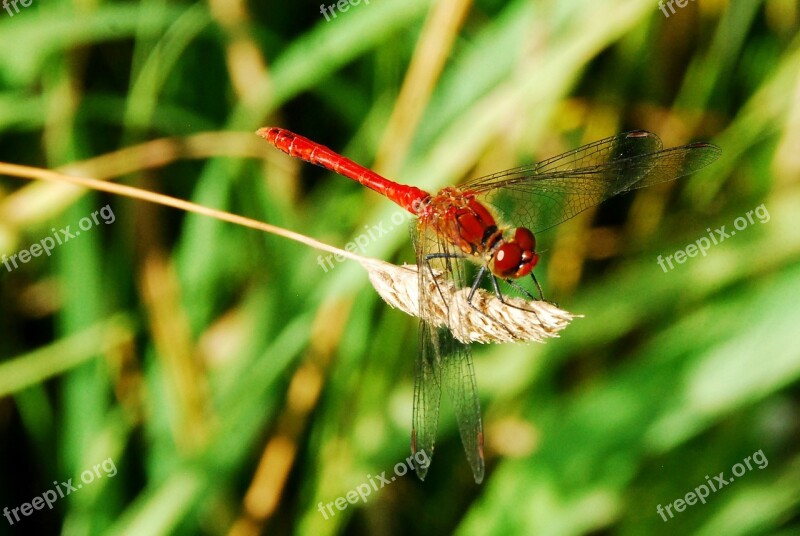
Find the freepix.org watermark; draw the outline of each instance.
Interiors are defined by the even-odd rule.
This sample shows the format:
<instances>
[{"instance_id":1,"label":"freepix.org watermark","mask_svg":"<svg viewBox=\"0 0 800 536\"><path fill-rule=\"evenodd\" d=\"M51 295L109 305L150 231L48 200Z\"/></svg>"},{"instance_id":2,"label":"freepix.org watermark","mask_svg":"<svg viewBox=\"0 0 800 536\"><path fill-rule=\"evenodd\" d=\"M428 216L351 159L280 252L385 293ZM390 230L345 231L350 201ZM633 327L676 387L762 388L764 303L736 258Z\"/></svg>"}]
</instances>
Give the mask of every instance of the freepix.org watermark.
<instances>
[{"instance_id":1,"label":"freepix.org watermark","mask_svg":"<svg viewBox=\"0 0 800 536\"><path fill-rule=\"evenodd\" d=\"M14 508L4 507L3 515L11 526L23 520L20 515L28 517L36 510L42 510L45 505L51 510L55 502L81 489L84 484L91 484L94 480L103 478L104 476L113 477L117 474L117 469L112 459L108 458L102 462L94 465L93 468L84 470L80 475L80 482L73 486L73 479L69 479L65 482L53 481L54 487L35 497L31 501Z\"/></svg>"},{"instance_id":2,"label":"freepix.org watermark","mask_svg":"<svg viewBox=\"0 0 800 536\"><path fill-rule=\"evenodd\" d=\"M660 503L657 507L657 512L665 522L674 517L672 509L679 513L684 511L687 507L695 505L698 501L704 504L712 492L716 492L733 482L736 477L740 477L751 471L756 467L759 469L763 469L767 467L769 462L761 449L760 449L732 467L731 471L733 475L726 479L724 471L715 476L713 480L707 475L705 477L707 485L705 483L698 486L693 491L689 492L682 498L677 499L663 507Z\"/></svg>"},{"instance_id":3,"label":"freepix.org watermark","mask_svg":"<svg viewBox=\"0 0 800 536\"><path fill-rule=\"evenodd\" d=\"M33 243L30 247L10 256L3 254L0 261L9 273L20 266L17 261L23 264L27 263L33 258L41 256L44 252L49 257L53 249L79 236L82 231L88 231L101 222L107 225L114 223L115 216L109 204L102 208L81 219L78 223L78 229L72 231L70 225L58 230L51 228L52 236L47 236L37 242Z\"/></svg>"},{"instance_id":4,"label":"freepix.org watermark","mask_svg":"<svg viewBox=\"0 0 800 536\"><path fill-rule=\"evenodd\" d=\"M359 502L366 503L373 490L377 492L381 488L394 482L398 476L403 476L407 473L409 469L415 470L415 464L422 468L426 468L430 463L430 459L428 455L423 449L406 458L403 462L398 462L394 467L394 471L395 475L390 478L386 478L386 470L376 477L371 475L367 475L368 482L364 482L333 501L326 504L320 501L317 508L326 520L336 515L334 507L339 511L343 511L351 504L355 504Z\"/></svg>"},{"instance_id":5,"label":"freepix.org watermark","mask_svg":"<svg viewBox=\"0 0 800 536\"><path fill-rule=\"evenodd\" d=\"M33 4L33 0L3 0L2 6L8 13L12 18L15 14L20 12L20 7L19 9L18 4L26 8ZM11 11L13 6L14 12Z\"/></svg>"},{"instance_id":6,"label":"freepix.org watermark","mask_svg":"<svg viewBox=\"0 0 800 536\"><path fill-rule=\"evenodd\" d=\"M327 23L332 19L328 14L328 10L334 19L337 17L337 10L343 13L349 10L350 6L355 6L360 4L362 0L339 0L335 3L327 6L324 4L320 4L320 11L325 17ZM365 4L369 5L369 0L364 0Z\"/></svg>"},{"instance_id":7,"label":"freepix.org watermark","mask_svg":"<svg viewBox=\"0 0 800 536\"><path fill-rule=\"evenodd\" d=\"M673 258L676 263L681 264L685 263L688 258L695 257L699 253L705 256L712 245L717 245L727 239L735 235L737 231L742 231L751 225L755 223L756 219L762 224L767 223L770 219L770 215L763 202L760 206L746 212L745 216L740 216L735 219L733 223L734 229L728 231L725 225L718 228L713 231L709 228L707 229L708 237L701 237L694 242L689 244L684 248L676 251L672 254L664 257L658 255L657 262L664 272L674 269Z\"/></svg>"},{"instance_id":8,"label":"freepix.org watermark","mask_svg":"<svg viewBox=\"0 0 800 536\"><path fill-rule=\"evenodd\" d=\"M360 234L344 246L345 251L352 253L358 251L362 254L366 253L366 249L369 244L390 233L397 227L406 223L413 218L412 214L404 210L398 210L390 216L391 224L387 225L386 222L381 222L377 225L371 226L364 225L366 231ZM346 258L339 254L329 254L325 256L319 255L317 258L317 262L326 273L335 267L334 262L339 263L343 262Z\"/></svg>"},{"instance_id":9,"label":"freepix.org watermark","mask_svg":"<svg viewBox=\"0 0 800 536\"><path fill-rule=\"evenodd\" d=\"M668 0L665 5L664 0L659 0L659 8L667 19L668 17L669 19L670 13L667 13L666 7L668 7L672 15L676 13L675 7L672 7L676 4L678 8L683 8L687 6L690 1L694 2L694 0Z\"/></svg>"}]
</instances>

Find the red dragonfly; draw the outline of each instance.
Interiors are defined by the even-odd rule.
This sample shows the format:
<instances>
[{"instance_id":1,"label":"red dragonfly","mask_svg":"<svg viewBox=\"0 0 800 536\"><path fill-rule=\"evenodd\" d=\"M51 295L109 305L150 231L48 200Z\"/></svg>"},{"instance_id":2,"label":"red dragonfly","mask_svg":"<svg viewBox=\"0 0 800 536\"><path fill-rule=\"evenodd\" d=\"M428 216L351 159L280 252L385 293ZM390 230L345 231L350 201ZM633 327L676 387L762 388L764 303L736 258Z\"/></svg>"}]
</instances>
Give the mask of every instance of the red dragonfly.
<instances>
[{"instance_id":1,"label":"red dragonfly","mask_svg":"<svg viewBox=\"0 0 800 536\"><path fill-rule=\"evenodd\" d=\"M418 188L393 182L317 143L282 128L262 128L256 133L287 154L343 175L385 196L417 217L415 240L419 282L419 352L416 362L411 453L423 452L432 457L438 424L442 391L452 400L463 445L476 482L480 484L484 475L483 435L480 408L470 347L453 336L452 326L435 326L429 320L432 301L424 289L439 288L437 280L443 273L458 289L466 286L465 259L479 266L466 302L473 307L472 298L487 275L498 298L504 303L497 279L504 280L533 300L533 296L513 280L530 275L542 300L541 288L532 271L539 261L534 234L550 228L615 195L682 177L703 168L717 159L722 151L716 146L705 142L664 149L656 134L639 130L611 136L537 163L474 179L458 187L445 187L434 195ZM442 299L450 308L463 307L454 300L448 301L440 291ZM420 480L427 475L427 465L416 467ZM450 310L447 319L460 319L459 311ZM503 221L520 223L518 227L504 226Z\"/></svg>"}]
</instances>

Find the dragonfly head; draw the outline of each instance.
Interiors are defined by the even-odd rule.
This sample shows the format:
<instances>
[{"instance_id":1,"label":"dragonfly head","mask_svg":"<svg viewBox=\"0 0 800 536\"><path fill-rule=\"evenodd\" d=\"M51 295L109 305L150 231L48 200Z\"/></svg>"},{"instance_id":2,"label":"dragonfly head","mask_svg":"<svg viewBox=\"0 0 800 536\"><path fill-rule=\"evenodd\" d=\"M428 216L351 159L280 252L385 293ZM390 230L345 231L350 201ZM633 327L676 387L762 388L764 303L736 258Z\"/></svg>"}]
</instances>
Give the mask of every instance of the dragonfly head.
<instances>
[{"instance_id":1,"label":"dragonfly head","mask_svg":"<svg viewBox=\"0 0 800 536\"><path fill-rule=\"evenodd\" d=\"M495 275L504 279L514 279L528 275L538 262L539 257L535 250L535 237L529 229L520 226L513 231L513 236L503 241L501 245L496 249L492 261L491 270Z\"/></svg>"}]
</instances>

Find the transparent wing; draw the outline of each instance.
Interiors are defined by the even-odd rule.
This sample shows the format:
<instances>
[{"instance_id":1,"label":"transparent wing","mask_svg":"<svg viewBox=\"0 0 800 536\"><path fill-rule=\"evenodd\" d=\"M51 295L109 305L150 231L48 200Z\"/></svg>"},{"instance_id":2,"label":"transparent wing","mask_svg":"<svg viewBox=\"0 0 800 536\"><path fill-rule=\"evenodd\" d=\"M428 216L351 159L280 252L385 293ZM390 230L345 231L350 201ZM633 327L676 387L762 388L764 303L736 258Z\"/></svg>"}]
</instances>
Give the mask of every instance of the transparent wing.
<instances>
[{"instance_id":1,"label":"transparent wing","mask_svg":"<svg viewBox=\"0 0 800 536\"><path fill-rule=\"evenodd\" d=\"M452 401L463 445L476 482L481 483L484 473L483 436L479 402L470 348L453 337L449 323L445 326L437 326L426 320L435 316L432 312L434 308L447 310L450 322L458 321L461 316L458 302L449 299L450 293L440 284L444 280L449 280L458 288L465 287L464 258L454 255L449 246L420 222L415 240L418 264L420 316L419 349L416 366L412 434L412 451L416 453L424 449L429 461L432 457L437 432L441 394L445 393ZM427 467L417 465L418 476L423 480L427 473Z\"/></svg>"},{"instance_id":2,"label":"transparent wing","mask_svg":"<svg viewBox=\"0 0 800 536\"><path fill-rule=\"evenodd\" d=\"M480 405L470 347L453 338L448 331L453 346L446 359L443 374L443 389L449 396L452 401L463 446L476 483L481 483L484 476L483 432Z\"/></svg>"},{"instance_id":3,"label":"transparent wing","mask_svg":"<svg viewBox=\"0 0 800 536\"><path fill-rule=\"evenodd\" d=\"M440 401L441 397L441 365L437 362L440 358L437 352L431 349L436 346L436 340L441 330L434 327L428 322L421 319L419 329L419 352L416 358L411 449L414 456L423 451L428 462L425 466L416 463L416 471L419 478L424 481L433 454L438 426Z\"/></svg>"},{"instance_id":4,"label":"transparent wing","mask_svg":"<svg viewBox=\"0 0 800 536\"><path fill-rule=\"evenodd\" d=\"M473 192L485 198L507 218L510 224L526 226L535 233L548 229L618 194L685 176L707 166L718 158L721 152L718 147L705 143L698 143L662 150L662 143L656 135L645 131L632 131L600 140L533 165L521 167L475 179L462 186L461 190Z\"/></svg>"}]
</instances>

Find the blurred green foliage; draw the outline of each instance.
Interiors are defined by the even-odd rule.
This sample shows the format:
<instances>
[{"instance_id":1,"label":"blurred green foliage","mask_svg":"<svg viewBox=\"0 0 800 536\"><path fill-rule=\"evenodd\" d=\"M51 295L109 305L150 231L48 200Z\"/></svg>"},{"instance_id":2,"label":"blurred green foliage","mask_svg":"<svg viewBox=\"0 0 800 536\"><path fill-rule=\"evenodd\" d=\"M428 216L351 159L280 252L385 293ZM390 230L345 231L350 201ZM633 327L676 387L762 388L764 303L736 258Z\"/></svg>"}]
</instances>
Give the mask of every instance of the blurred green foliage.
<instances>
[{"instance_id":1,"label":"blurred green foliage","mask_svg":"<svg viewBox=\"0 0 800 536\"><path fill-rule=\"evenodd\" d=\"M408 474L326 520L318 509L405 459L408 450L416 337L414 320L384 306L354 262L324 265L319 253L281 238L115 196L0 178L0 254L12 255L109 204L117 217L12 270L0 264L0 479L0 507L12 509L111 457L118 470L12 525L0 517L0 533L167 534L787 534L797 533L800 495L799 403L800 247L800 8L795 0L736 2L697 0L666 18L655 1L362 1L327 21L317 6L268 3L65 2L56 0L0 10L0 160L115 180L259 219L341 246L392 216L398 208L354 183L291 160L251 134L260 125L285 125L399 181L430 189L544 158L616 132L640 127L658 133L669 146L705 138L723 147L723 159L697 175L613 200L541 236L543 255L538 273L549 298L583 316L547 345L499 345L473 348L486 430L487 479L475 487L449 410L442 416L436 455L425 483ZM665 273L656 262L763 204L771 216ZM760 450L770 463L751 471L665 522L658 511ZM413 260L405 225L393 225L391 234L369 244L366 254L399 263Z\"/></svg>"}]
</instances>

